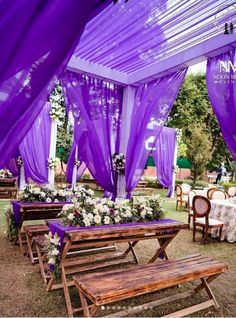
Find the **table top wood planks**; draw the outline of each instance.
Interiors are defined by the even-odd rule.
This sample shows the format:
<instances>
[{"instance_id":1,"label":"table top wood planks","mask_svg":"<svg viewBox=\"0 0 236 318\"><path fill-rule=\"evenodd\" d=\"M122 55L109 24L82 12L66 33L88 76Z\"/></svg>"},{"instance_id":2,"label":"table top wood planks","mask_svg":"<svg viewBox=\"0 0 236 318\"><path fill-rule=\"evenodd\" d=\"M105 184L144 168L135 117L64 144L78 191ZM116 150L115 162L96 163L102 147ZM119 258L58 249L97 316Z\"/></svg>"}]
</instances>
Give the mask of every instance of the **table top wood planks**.
<instances>
[{"instance_id":1,"label":"table top wood planks","mask_svg":"<svg viewBox=\"0 0 236 318\"><path fill-rule=\"evenodd\" d=\"M72 229L69 226L68 230L59 223L47 221L47 223L54 233L58 230L60 234L64 229L63 244L63 248L61 254L60 264L61 274L61 284L54 284L54 274L50 279L47 285L47 291L63 287L68 313L69 316L73 316L73 312L79 309L73 309L69 291L69 286L73 286L74 284L73 280L69 280L68 276L72 274L80 273L86 270L87 265L89 270L106 267L106 261L108 261L108 266L121 264L127 262L126 257L131 256L130 262L138 264L139 262L138 256L134 248L139 241L146 240L155 239L158 243L154 254L147 263L154 263L158 258L163 259L168 259L166 248L178 233L181 230L188 229L189 225L186 223L171 219L163 219L158 221L126 224L121 224L106 226L81 227ZM127 249L120 254L120 261L118 262L118 257L116 252L114 263L112 263L112 252L110 252L110 260L104 254L104 263L102 263L102 255L96 257L99 261L99 267L94 266L90 263L83 263L83 267L81 269L81 258L78 259L78 267L76 268L77 262L73 257L72 259L70 253L76 250L86 248L98 248L117 243L124 243L128 244Z\"/></svg>"}]
</instances>

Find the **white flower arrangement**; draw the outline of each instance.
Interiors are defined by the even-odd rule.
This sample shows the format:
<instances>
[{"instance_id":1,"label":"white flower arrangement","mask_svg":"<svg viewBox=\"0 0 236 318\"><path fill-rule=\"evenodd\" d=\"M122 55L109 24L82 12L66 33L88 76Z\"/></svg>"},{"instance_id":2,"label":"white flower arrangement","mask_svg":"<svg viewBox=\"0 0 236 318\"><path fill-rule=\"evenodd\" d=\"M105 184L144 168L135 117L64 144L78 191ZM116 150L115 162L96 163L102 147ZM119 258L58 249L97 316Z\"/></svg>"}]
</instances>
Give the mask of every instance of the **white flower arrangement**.
<instances>
[{"instance_id":1,"label":"white flower arrangement","mask_svg":"<svg viewBox=\"0 0 236 318\"><path fill-rule=\"evenodd\" d=\"M0 178L12 178L12 173L7 169L0 169Z\"/></svg>"},{"instance_id":2,"label":"white flower arrangement","mask_svg":"<svg viewBox=\"0 0 236 318\"><path fill-rule=\"evenodd\" d=\"M51 232L49 232L49 235L45 234L45 239L46 237L47 241L44 247L44 256L46 260L48 265L48 269L50 272L54 272L55 276L58 277L60 276L60 271L59 267L60 261L60 253L59 248L61 244L60 243L60 239L57 233L56 232L54 236L53 237Z\"/></svg>"},{"instance_id":3,"label":"white flower arrangement","mask_svg":"<svg viewBox=\"0 0 236 318\"><path fill-rule=\"evenodd\" d=\"M18 156L16 161L17 161L18 166L22 167L21 166L23 165L23 161L21 157L22 156Z\"/></svg>"},{"instance_id":4,"label":"white flower arrangement","mask_svg":"<svg viewBox=\"0 0 236 318\"><path fill-rule=\"evenodd\" d=\"M124 174L125 168L125 155L121 153L120 154L114 153L112 156L112 164L115 171L120 174Z\"/></svg>"},{"instance_id":5,"label":"white flower arrangement","mask_svg":"<svg viewBox=\"0 0 236 318\"><path fill-rule=\"evenodd\" d=\"M79 160L74 160L74 166L79 167L81 163Z\"/></svg>"},{"instance_id":6,"label":"white flower arrangement","mask_svg":"<svg viewBox=\"0 0 236 318\"><path fill-rule=\"evenodd\" d=\"M160 197L156 195L145 199L135 201L131 200L116 200L115 202L108 199L87 199L78 203L67 205L64 206L62 210L58 215L62 219L64 226L80 226L78 227L89 226L104 225L117 224L141 222L145 222L155 220L162 218L164 214Z\"/></svg>"},{"instance_id":7,"label":"white flower arrangement","mask_svg":"<svg viewBox=\"0 0 236 318\"><path fill-rule=\"evenodd\" d=\"M64 113L63 109L59 103L53 103L51 108L50 115L51 119L54 120L59 120L63 117Z\"/></svg>"},{"instance_id":8,"label":"white flower arrangement","mask_svg":"<svg viewBox=\"0 0 236 318\"><path fill-rule=\"evenodd\" d=\"M55 158L49 158L48 161L48 168L50 169L54 169L58 166L57 165L60 161L60 159L58 158L53 159Z\"/></svg>"},{"instance_id":9,"label":"white flower arrangement","mask_svg":"<svg viewBox=\"0 0 236 318\"><path fill-rule=\"evenodd\" d=\"M48 202L46 203L55 202L61 202L72 201L75 203L79 201L81 201L81 202L86 199L91 199L94 194L93 190L85 188L86 187L80 186L72 190L67 188L63 189L55 190L57 189L50 189L46 187L35 187L32 185L26 185L24 189L19 195L19 200L23 202Z\"/></svg>"}]
</instances>

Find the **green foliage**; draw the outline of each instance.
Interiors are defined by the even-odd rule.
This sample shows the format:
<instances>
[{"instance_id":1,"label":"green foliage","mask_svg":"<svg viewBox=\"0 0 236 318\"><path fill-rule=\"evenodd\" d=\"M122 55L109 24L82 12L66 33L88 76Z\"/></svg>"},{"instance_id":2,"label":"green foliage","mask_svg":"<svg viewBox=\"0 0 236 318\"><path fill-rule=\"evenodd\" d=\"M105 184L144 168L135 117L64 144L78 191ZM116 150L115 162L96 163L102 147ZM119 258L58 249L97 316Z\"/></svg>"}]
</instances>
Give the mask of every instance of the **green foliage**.
<instances>
[{"instance_id":1,"label":"green foliage","mask_svg":"<svg viewBox=\"0 0 236 318\"><path fill-rule=\"evenodd\" d=\"M207 187L208 186L208 182L200 181L196 181L195 185L193 184L193 180L187 179L176 179L176 185L185 183L188 184L193 187L193 186L201 188Z\"/></svg>"},{"instance_id":2,"label":"green foliage","mask_svg":"<svg viewBox=\"0 0 236 318\"><path fill-rule=\"evenodd\" d=\"M236 181L226 182L220 181L222 182L217 183L220 185L224 188L225 191L228 191L228 188L231 187L236 187Z\"/></svg>"},{"instance_id":3,"label":"green foliage","mask_svg":"<svg viewBox=\"0 0 236 318\"><path fill-rule=\"evenodd\" d=\"M156 178L147 177L143 177L142 180L146 182L146 186L152 188L157 188L157 184L158 182Z\"/></svg>"},{"instance_id":4,"label":"green foliage","mask_svg":"<svg viewBox=\"0 0 236 318\"><path fill-rule=\"evenodd\" d=\"M210 160L209 157L206 166L209 171L214 171L219 166L221 162L231 162L232 158L225 144L221 134L219 125L212 109L208 96L205 78L205 74L199 74L195 75L188 75L185 80L174 104L168 122L168 126L171 127L182 129L182 140L185 145L188 138L188 132L192 125L197 125L202 128L212 142L210 151L211 151L212 156Z\"/></svg>"},{"instance_id":5,"label":"green foliage","mask_svg":"<svg viewBox=\"0 0 236 318\"><path fill-rule=\"evenodd\" d=\"M201 178L203 174L205 171L207 163L211 160L212 156L211 151L212 144L211 139L210 139L208 134L202 130L203 129L195 125L194 125L190 127L189 127L187 132L186 133L187 156L190 161L191 161L192 165L191 171L192 173L193 179L193 183L195 184L197 179Z\"/></svg>"},{"instance_id":6,"label":"green foliage","mask_svg":"<svg viewBox=\"0 0 236 318\"><path fill-rule=\"evenodd\" d=\"M177 128L177 156L180 157L186 157L187 153L187 146L183 140L182 130Z\"/></svg>"}]
</instances>

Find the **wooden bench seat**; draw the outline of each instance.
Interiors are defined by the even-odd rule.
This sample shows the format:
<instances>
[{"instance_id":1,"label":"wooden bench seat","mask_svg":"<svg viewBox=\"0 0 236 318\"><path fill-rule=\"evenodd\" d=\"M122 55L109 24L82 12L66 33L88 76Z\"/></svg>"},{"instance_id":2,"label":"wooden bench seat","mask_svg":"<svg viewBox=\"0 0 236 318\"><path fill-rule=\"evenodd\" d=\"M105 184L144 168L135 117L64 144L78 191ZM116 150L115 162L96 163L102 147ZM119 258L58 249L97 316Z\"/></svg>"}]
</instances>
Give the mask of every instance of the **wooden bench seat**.
<instances>
[{"instance_id":1,"label":"wooden bench seat","mask_svg":"<svg viewBox=\"0 0 236 318\"><path fill-rule=\"evenodd\" d=\"M49 227L45 224L37 224L33 225L26 225L23 227L23 231L25 232L28 250L28 255L30 258L32 264L34 264L38 258L39 257L34 257L33 238L39 236L41 236L48 233L49 231Z\"/></svg>"},{"instance_id":2,"label":"wooden bench seat","mask_svg":"<svg viewBox=\"0 0 236 318\"><path fill-rule=\"evenodd\" d=\"M197 305L189 307L181 311L174 313L177 318L203 309L212 306L218 307L216 300L210 289L208 283L221 273L228 270L227 265L207 257L199 255L192 255L176 260L172 260L162 261L145 265L138 265L133 268L114 271L95 273L82 276L78 276L74 277L75 284L79 291L81 302L84 314L87 318L93 315L99 308L99 306L160 290L169 287L176 286L183 283L200 279L202 283L193 290L159 300L150 303L152 307L171 301L188 297L193 295L204 288L211 299ZM125 316L138 311L138 308L135 307L113 314L117 317ZM87 304L87 298L91 300L93 304L91 312ZM145 304L147 309L149 304Z\"/></svg>"}]
</instances>

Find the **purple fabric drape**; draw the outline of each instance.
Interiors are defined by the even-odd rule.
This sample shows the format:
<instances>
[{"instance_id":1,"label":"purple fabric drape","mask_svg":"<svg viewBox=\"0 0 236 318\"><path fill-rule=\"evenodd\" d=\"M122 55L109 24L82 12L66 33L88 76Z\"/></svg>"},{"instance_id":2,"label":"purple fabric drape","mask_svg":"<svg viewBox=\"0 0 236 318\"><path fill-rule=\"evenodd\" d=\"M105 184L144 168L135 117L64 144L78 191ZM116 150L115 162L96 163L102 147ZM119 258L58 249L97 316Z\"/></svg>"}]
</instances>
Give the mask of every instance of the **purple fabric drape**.
<instances>
[{"instance_id":1,"label":"purple fabric drape","mask_svg":"<svg viewBox=\"0 0 236 318\"><path fill-rule=\"evenodd\" d=\"M152 155L156 166L157 172L157 178L161 185L169 189L167 195L170 198L174 190L173 183L172 185L173 177L173 168L176 143L176 130L172 128L164 127L163 128L158 138L152 151Z\"/></svg>"},{"instance_id":2,"label":"purple fabric drape","mask_svg":"<svg viewBox=\"0 0 236 318\"><path fill-rule=\"evenodd\" d=\"M209 59L207 63L207 69L206 78L208 93L212 106L217 118L225 141L231 153L234 160L236 161L236 93L236 67L236 50L232 48L232 50Z\"/></svg>"},{"instance_id":3,"label":"purple fabric drape","mask_svg":"<svg viewBox=\"0 0 236 318\"><path fill-rule=\"evenodd\" d=\"M113 169L112 162L112 154L119 151L120 137L120 121L122 105L122 89L115 85L99 79L90 78L90 77L66 71L61 79L66 104L71 106L70 107L75 119L74 135L76 144L78 145L78 159L86 164L94 178L103 189L111 193L115 196L117 192L117 186L116 175Z\"/></svg>"},{"instance_id":4,"label":"purple fabric drape","mask_svg":"<svg viewBox=\"0 0 236 318\"><path fill-rule=\"evenodd\" d=\"M8 161L6 165L5 164L5 168L9 170L12 174L14 177L18 177L20 173L20 167L17 162L17 157L20 156L19 152L15 152L17 153L9 160Z\"/></svg>"},{"instance_id":5,"label":"purple fabric drape","mask_svg":"<svg viewBox=\"0 0 236 318\"><path fill-rule=\"evenodd\" d=\"M47 99L52 89L59 74L63 71L79 40L82 32L91 12L93 5L97 2L94 0L69 0L65 1L57 0L52 1L32 0L13 1L3 0L0 3L0 49L1 53L0 66L0 163L2 167L14 153L40 112Z\"/></svg>"},{"instance_id":6,"label":"purple fabric drape","mask_svg":"<svg viewBox=\"0 0 236 318\"><path fill-rule=\"evenodd\" d=\"M51 130L52 122L50 117L51 103L47 102L40 113L32 126L24 138L22 142L19 147L20 154L22 158L24 164L25 176L26 180L30 179L38 184L48 184L48 161L50 148L50 144Z\"/></svg>"},{"instance_id":7,"label":"purple fabric drape","mask_svg":"<svg viewBox=\"0 0 236 318\"><path fill-rule=\"evenodd\" d=\"M130 197L132 191L138 183L141 177L151 149L147 145L150 138L154 143L159 135L166 121L178 92L185 77L187 69L184 69L176 72L153 81L139 86L136 92L134 106L131 121L131 129L127 148L125 173L126 177L126 186L127 196Z\"/></svg>"},{"instance_id":8,"label":"purple fabric drape","mask_svg":"<svg viewBox=\"0 0 236 318\"><path fill-rule=\"evenodd\" d=\"M67 179L71 184L72 180L74 167L75 157L75 152L76 144L77 143L73 142L70 152L69 158L67 163L66 174ZM86 166L84 162L82 162L77 169L76 181L79 181L80 178L83 174L86 169Z\"/></svg>"}]
</instances>

